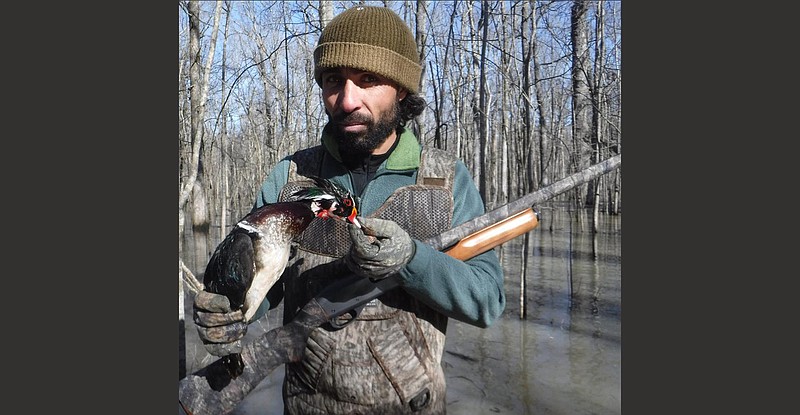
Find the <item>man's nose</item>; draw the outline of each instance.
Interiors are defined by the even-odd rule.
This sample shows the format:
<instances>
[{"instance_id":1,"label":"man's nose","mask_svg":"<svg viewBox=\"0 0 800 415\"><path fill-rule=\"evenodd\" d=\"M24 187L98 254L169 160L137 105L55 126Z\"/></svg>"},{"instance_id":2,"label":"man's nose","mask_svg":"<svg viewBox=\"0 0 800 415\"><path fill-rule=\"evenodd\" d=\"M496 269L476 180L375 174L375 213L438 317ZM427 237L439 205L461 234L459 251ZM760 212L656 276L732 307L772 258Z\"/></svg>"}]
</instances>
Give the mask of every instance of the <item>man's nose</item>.
<instances>
[{"instance_id":1,"label":"man's nose","mask_svg":"<svg viewBox=\"0 0 800 415\"><path fill-rule=\"evenodd\" d=\"M359 109L362 105L361 96L362 91L360 87L347 78L344 83L339 98L341 110L346 113L351 113Z\"/></svg>"}]
</instances>

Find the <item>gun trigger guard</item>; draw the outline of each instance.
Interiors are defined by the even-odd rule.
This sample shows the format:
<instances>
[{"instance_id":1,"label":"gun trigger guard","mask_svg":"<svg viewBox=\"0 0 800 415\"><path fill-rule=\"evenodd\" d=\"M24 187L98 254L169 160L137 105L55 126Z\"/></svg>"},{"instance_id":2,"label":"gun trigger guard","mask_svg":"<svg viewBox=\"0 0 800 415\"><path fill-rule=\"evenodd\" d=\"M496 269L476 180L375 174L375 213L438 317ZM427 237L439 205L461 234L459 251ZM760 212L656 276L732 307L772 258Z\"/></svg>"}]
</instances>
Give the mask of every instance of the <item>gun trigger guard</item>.
<instances>
[{"instance_id":1,"label":"gun trigger guard","mask_svg":"<svg viewBox=\"0 0 800 415\"><path fill-rule=\"evenodd\" d=\"M355 321L359 314L364 310L365 304L363 304L337 317L330 318L329 323L335 331L343 328Z\"/></svg>"}]
</instances>

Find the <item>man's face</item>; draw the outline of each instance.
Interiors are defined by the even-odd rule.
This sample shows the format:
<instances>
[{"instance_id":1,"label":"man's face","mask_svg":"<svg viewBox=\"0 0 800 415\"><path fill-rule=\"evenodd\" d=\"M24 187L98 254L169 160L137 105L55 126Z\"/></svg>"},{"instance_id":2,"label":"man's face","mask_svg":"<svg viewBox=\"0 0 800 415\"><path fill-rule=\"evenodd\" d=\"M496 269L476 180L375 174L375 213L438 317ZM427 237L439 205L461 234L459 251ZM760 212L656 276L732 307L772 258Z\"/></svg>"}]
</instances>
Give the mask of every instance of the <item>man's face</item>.
<instances>
[{"instance_id":1,"label":"man's face","mask_svg":"<svg viewBox=\"0 0 800 415\"><path fill-rule=\"evenodd\" d=\"M393 81L376 74L348 68L335 68L322 73L322 92L324 104L329 118L328 129L334 136L338 142L342 153L370 154L377 149L390 137L395 134L395 130L400 121L399 100L404 98L407 93L404 89L400 89Z\"/></svg>"}]
</instances>

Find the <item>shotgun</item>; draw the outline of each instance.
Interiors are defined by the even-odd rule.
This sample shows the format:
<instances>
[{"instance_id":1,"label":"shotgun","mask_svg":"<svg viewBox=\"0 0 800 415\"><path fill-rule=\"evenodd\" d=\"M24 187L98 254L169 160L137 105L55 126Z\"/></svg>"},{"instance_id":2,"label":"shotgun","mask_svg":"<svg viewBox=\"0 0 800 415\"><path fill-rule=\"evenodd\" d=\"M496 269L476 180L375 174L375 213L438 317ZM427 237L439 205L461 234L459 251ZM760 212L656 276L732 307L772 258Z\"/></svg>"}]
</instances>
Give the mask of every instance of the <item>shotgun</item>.
<instances>
[{"instance_id":1,"label":"shotgun","mask_svg":"<svg viewBox=\"0 0 800 415\"><path fill-rule=\"evenodd\" d=\"M302 357L306 341L312 330L327 323L336 328L341 328L353 321L367 302L400 285L395 278L389 277L375 282L352 273L327 286L313 299L306 304L289 323L269 331L251 343L244 346L241 355L245 365L244 372L233 380L220 358L179 381L179 412L190 415L225 414L231 411L265 378L277 367L286 363L299 361ZM496 247L535 228L539 222L539 216L532 206L575 187L616 168L621 162L621 156L615 156L503 206L475 218L436 236L426 239L425 243L457 259L466 260ZM338 322L340 317L344 317L344 323Z\"/></svg>"}]
</instances>

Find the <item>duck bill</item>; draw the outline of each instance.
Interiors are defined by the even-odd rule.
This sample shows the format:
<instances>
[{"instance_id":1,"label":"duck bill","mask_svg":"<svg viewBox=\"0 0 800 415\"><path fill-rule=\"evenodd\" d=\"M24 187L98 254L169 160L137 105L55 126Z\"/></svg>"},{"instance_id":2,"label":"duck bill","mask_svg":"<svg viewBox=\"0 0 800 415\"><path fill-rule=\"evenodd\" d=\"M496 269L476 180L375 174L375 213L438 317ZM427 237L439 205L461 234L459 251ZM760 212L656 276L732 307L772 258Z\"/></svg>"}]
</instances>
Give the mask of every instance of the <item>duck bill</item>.
<instances>
[{"instance_id":1,"label":"duck bill","mask_svg":"<svg viewBox=\"0 0 800 415\"><path fill-rule=\"evenodd\" d=\"M348 221L353 224L358 228L362 228L362 226L356 217L357 215L357 210L353 207L352 213L347 217L347 221Z\"/></svg>"}]
</instances>

